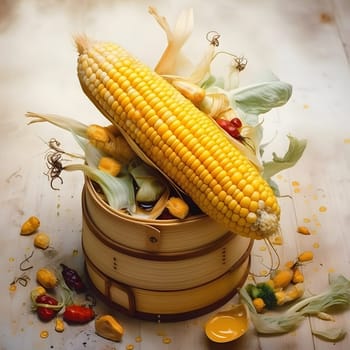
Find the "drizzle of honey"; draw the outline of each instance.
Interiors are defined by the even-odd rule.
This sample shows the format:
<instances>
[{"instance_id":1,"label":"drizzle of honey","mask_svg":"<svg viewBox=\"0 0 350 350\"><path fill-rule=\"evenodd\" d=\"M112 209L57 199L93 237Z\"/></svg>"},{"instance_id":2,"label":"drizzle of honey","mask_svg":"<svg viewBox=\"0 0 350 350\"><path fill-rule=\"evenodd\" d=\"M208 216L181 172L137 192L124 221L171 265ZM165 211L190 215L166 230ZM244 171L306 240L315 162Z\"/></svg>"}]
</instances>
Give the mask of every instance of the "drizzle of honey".
<instances>
[{"instance_id":1,"label":"drizzle of honey","mask_svg":"<svg viewBox=\"0 0 350 350\"><path fill-rule=\"evenodd\" d=\"M49 332L45 330L40 332L40 337L44 339L47 338L48 338L49 334Z\"/></svg>"}]
</instances>

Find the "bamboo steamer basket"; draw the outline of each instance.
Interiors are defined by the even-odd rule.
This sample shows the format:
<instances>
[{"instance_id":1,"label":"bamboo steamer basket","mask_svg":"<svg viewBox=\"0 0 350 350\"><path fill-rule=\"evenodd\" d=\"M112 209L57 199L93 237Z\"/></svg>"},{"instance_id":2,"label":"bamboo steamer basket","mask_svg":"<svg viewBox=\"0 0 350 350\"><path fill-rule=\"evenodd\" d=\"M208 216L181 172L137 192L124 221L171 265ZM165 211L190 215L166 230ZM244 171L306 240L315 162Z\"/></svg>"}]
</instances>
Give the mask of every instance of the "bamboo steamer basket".
<instances>
[{"instance_id":1,"label":"bamboo steamer basket","mask_svg":"<svg viewBox=\"0 0 350 350\"><path fill-rule=\"evenodd\" d=\"M184 220L146 220L133 217L120 211L116 211L106 203L95 189L91 180L86 179L84 192L87 216L88 214L96 226L108 237L112 240L120 244L130 248L152 252L165 253L186 252L206 245L222 237L227 233L227 229L217 223L205 215L197 215Z\"/></svg>"},{"instance_id":2,"label":"bamboo steamer basket","mask_svg":"<svg viewBox=\"0 0 350 350\"><path fill-rule=\"evenodd\" d=\"M83 215L82 232L82 246L84 251L86 268L89 279L102 298L118 309L138 318L173 321L190 318L207 312L220 306L231 298L245 281L249 271L250 254L254 240L227 231L204 214L184 220L147 220L136 218L112 209L96 190L92 181L86 178L82 194L82 211Z\"/></svg>"}]
</instances>

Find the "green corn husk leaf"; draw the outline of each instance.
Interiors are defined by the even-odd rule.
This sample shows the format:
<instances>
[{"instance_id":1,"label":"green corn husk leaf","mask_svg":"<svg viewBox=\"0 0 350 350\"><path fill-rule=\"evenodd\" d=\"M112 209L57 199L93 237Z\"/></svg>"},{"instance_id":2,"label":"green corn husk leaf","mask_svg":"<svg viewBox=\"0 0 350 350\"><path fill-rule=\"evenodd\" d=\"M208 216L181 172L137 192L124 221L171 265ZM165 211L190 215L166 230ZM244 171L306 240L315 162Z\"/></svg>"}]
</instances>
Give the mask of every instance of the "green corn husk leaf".
<instances>
[{"instance_id":1,"label":"green corn husk leaf","mask_svg":"<svg viewBox=\"0 0 350 350\"><path fill-rule=\"evenodd\" d=\"M267 314L258 314L246 288L240 288L240 296L243 302L247 305L251 319L258 333L265 334L280 334L289 332L295 329L307 315L315 315L326 311L335 306L346 308L350 308L350 281L342 275L329 274L329 287L325 292L305 298L297 302L283 313ZM342 339L343 335L343 331L341 328L337 330L325 331L313 330L314 334L334 341Z\"/></svg>"},{"instance_id":2,"label":"green corn husk leaf","mask_svg":"<svg viewBox=\"0 0 350 350\"><path fill-rule=\"evenodd\" d=\"M229 93L230 98L236 106L246 113L258 115L265 113L276 107L284 105L289 99L292 93L292 87L290 84L277 80L272 80L274 81L263 82L231 90Z\"/></svg>"},{"instance_id":3,"label":"green corn husk leaf","mask_svg":"<svg viewBox=\"0 0 350 350\"><path fill-rule=\"evenodd\" d=\"M336 327L331 327L333 328L328 328L324 330L318 330L312 329L312 334L323 340L329 341L332 342L336 342L341 340L345 337L347 333L345 329Z\"/></svg>"},{"instance_id":4,"label":"green corn husk leaf","mask_svg":"<svg viewBox=\"0 0 350 350\"><path fill-rule=\"evenodd\" d=\"M290 135L288 135L289 142L289 146L287 151L283 157L279 157L274 151L272 161L263 162L264 171L263 172L263 176L266 180L270 180L272 176L273 176L283 170L294 166L302 156L307 144L307 141L303 139L298 139Z\"/></svg>"},{"instance_id":5,"label":"green corn husk leaf","mask_svg":"<svg viewBox=\"0 0 350 350\"><path fill-rule=\"evenodd\" d=\"M136 159L129 163L128 170L129 172L134 179L139 189L138 190L136 196L136 202L154 202L159 199L162 194L165 190L166 186L165 182L159 173L153 168L147 165L139 159Z\"/></svg>"},{"instance_id":6,"label":"green corn husk leaf","mask_svg":"<svg viewBox=\"0 0 350 350\"><path fill-rule=\"evenodd\" d=\"M126 209L130 214L136 211L134 190L131 176L127 174L117 177L111 175L96 168L89 166L85 164L72 164L64 167L64 170L69 171L75 171L79 170L84 172L85 175L98 184L101 188L103 192L106 197L108 203L113 209L118 210Z\"/></svg>"}]
</instances>

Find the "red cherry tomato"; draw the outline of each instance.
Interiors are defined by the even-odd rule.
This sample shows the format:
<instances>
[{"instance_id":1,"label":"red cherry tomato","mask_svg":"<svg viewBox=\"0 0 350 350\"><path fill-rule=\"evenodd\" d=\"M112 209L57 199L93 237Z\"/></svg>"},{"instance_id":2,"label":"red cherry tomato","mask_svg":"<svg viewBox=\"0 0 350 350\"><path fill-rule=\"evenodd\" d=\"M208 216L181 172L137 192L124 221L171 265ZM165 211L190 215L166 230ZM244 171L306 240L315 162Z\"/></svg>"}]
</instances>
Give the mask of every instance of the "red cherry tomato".
<instances>
[{"instance_id":1,"label":"red cherry tomato","mask_svg":"<svg viewBox=\"0 0 350 350\"><path fill-rule=\"evenodd\" d=\"M240 119L236 117L234 118L230 121L232 125L233 124L237 129L238 127L238 129L242 127L242 123Z\"/></svg>"}]
</instances>

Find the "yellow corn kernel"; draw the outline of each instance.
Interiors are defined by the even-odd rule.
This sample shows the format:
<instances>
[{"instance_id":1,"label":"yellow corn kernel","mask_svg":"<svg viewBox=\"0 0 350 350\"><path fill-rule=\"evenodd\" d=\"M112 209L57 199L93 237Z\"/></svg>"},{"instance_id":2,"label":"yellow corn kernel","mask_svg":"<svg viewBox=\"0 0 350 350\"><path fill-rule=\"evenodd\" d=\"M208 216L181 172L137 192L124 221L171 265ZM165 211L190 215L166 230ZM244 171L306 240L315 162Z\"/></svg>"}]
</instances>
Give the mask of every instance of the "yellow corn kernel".
<instances>
[{"instance_id":1,"label":"yellow corn kernel","mask_svg":"<svg viewBox=\"0 0 350 350\"><path fill-rule=\"evenodd\" d=\"M310 235L310 233L309 229L305 226L300 226L297 228L297 232L304 235Z\"/></svg>"},{"instance_id":2,"label":"yellow corn kernel","mask_svg":"<svg viewBox=\"0 0 350 350\"><path fill-rule=\"evenodd\" d=\"M51 289L57 286L58 280L54 272L46 268L42 268L38 270L36 274L36 278L39 284L43 286L44 288Z\"/></svg>"},{"instance_id":3,"label":"yellow corn kernel","mask_svg":"<svg viewBox=\"0 0 350 350\"><path fill-rule=\"evenodd\" d=\"M110 315L103 315L95 319L95 332L100 336L113 341L121 341L124 333L124 329L114 317Z\"/></svg>"},{"instance_id":4,"label":"yellow corn kernel","mask_svg":"<svg viewBox=\"0 0 350 350\"><path fill-rule=\"evenodd\" d=\"M44 295L46 294L46 290L45 288L41 286L38 286L31 291L31 296L32 300L34 300L39 296Z\"/></svg>"},{"instance_id":5,"label":"yellow corn kernel","mask_svg":"<svg viewBox=\"0 0 350 350\"><path fill-rule=\"evenodd\" d=\"M65 329L63 320L61 318L57 317L55 320L55 331L58 332L63 332L64 330Z\"/></svg>"},{"instance_id":6,"label":"yellow corn kernel","mask_svg":"<svg viewBox=\"0 0 350 350\"><path fill-rule=\"evenodd\" d=\"M188 215L189 211L189 207L185 201L178 197L170 197L166 203L166 207L169 211L171 215L177 218L184 219Z\"/></svg>"},{"instance_id":7,"label":"yellow corn kernel","mask_svg":"<svg viewBox=\"0 0 350 350\"><path fill-rule=\"evenodd\" d=\"M305 251L300 254L299 253L298 260L300 262L305 262L313 260L313 258L314 256L312 251Z\"/></svg>"},{"instance_id":8,"label":"yellow corn kernel","mask_svg":"<svg viewBox=\"0 0 350 350\"><path fill-rule=\"evenodd\" d=\"M215 121L198 108L167 81L132 56L122 48L111 43L93 42L83 36L75 38L79 54L78 63L78 77L85 93L110 122L122 130L129 143L142 150L142 154L164 173L192 199L203 212L232 232L255 239L262 239L278 232L280 209L272 189L262 177L259 170L246 155L241 152L225 134ZM226 196L232 196L234 201L225 201ZM239 204L243 200L244 207ZM252 185L255 191L251 193Z\"/></svg>"},{"instance_id":9,"label":"yellow corn kernel","mask_svg":"<svg viewBox=\"0 0 350 350\"><path fill-rule=\"evenodd\" d=\"M258 313L262 313L264 310L266 306L266 305L263 299L261 298L254 298L253 301L252 301L255 308Z\"/></svg>"},{"instance_id":10,"label":"yellow corn kernel","mask_svg":"<svg viewBox=\"0 0 350 350\"><path fill-rule=\"evenodd\" d=\"M108 157L101 157L99 161L98 168L99 169L113 176L117 176L120 172L121 168L121 164L116 160L114 158Z\"/></svg>"},{"instance_id":11,"label":"yellow corn kernel","mask_svg":"<svg viewBox=\"0 0 350 350\"><path fill-rule=\"evenodd\" d=\"M104 127L96 124L92 124L87 127L86 134L90 142L97 148L104 152L108 155L118 160L123 163L128 163L137 156L115 126L108 126Z\"/></svg>"},{"instance_id":12,"label":"yellow corn kernel","mask_svg":"<svg viewBox=\"0 0 350 350\"><path fill-rule=\"evenodd\" d=\"M286 288L284 290L276 291L275 294L277 301L277 305L283 305L289 302L291 302L303 296L304 292L304 287L303 283L298 283L294 285L290 285Z\"/></svg>"},{"instance_id":13,"label":"yellow corn kernel","mask_svg":"<svg viewBox=\"0 0 350 350\"><path fill-rule=\"evenodd\" d=\"M35 234L34 240L33 242L35 247L39 248L44 249L44 250L48 248L50 243L50 238L46 233L42 232Z\"/></svg>"},{"instance_id":14,"label":"yellow corn kernel","mask_svg":"<svg viewBox=\"0 0 350 350\"><path fill-rule=\"evenodd\" d=\"M40 220L35 216L31 216L22 224L20 233L22 234L20 235L29 235L33 233L39 228L40 224Z\"/></svg>"},{"instance_id":15,"label":"yellow corn kernel","mask_svg":"<svg viewBox=\"0 0 350 350\"><path fill-rule=\"evenodd\" d=\"M293 272L293 277L292 282L295 283L300 283L304 282L304 276L302 272L299 268L295 268Z\"/></svg>"},{"instance_id":16,"label":"yellow corn kernel","mask_svg":"<svg viewBox=\"0 0 350 350\"><path fill-rule=\"evenodd\" d=\"M290 269L284 269L282 270L278 270L273 274L272 278L271 278L274 284L275 288L284 288L288 286L291 282L293 277L293 271Z\"/></svg>"}]
</instances>

